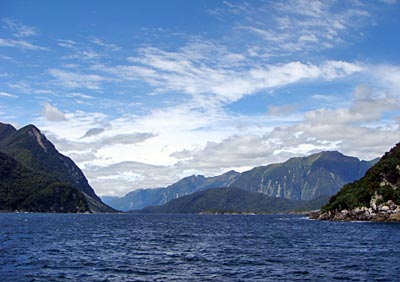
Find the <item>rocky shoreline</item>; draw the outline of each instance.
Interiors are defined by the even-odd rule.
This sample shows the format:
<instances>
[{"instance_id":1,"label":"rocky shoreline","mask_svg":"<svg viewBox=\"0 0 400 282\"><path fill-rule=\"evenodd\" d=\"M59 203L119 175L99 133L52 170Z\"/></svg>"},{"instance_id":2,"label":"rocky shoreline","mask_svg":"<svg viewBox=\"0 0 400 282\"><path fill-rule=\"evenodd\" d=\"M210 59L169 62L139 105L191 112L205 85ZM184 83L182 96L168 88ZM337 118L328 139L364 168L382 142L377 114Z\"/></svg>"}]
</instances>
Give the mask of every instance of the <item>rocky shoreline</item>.
<instances>
[{"instance_id":1,"label":"rocky shoreline","mask_svg":"<svg viewBox=\"0 0 400 282\"><path fill-rule=\"evenodd\" d=\"M378 199L373 199L371 203L370 207L358 207L354 209L350 210L345 209L340 211L337 210L324 212L316 211L310 213L309 216L310 219L324 220L337 221L361 221L384 222L400 222L400 206L396 204L391 200L378 204L376 203Z\"/></svg>"}]
</instances>

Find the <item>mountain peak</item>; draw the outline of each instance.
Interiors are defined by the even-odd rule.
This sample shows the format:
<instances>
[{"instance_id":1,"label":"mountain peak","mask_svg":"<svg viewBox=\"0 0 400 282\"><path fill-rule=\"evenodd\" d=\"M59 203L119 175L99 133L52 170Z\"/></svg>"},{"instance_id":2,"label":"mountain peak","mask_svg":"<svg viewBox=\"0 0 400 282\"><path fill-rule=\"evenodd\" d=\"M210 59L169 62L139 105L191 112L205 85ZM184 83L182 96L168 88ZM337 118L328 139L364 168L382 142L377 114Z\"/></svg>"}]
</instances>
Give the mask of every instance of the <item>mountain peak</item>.
<instances>
[{"instance_id":1,"label":"mountain peak","mask_svg":"<svg viewBox=\"0 0 400 282\"><path fill-rule=\"evenodd\" d=\"M12 125L3 123L0 122L0 141L6 138L12 134L17 131Z\"/></svg>"},{"instance_id":2,"label":"mountain peak","mask_svg":"<svg viewBox=\"0 0 400 282\"><path fill-rule=\"evenodd\" d=\"M40 130L34 125L32 124L28 124L30 125L27 125L20 129L21 132L27 132L31 131L32 132L36 132L41 134Z\"/></svg>"},{"instance_id":3,"label":"mountain peak","mask_svg":"<svg viewBox=\"0 0 400 282\"><path fill-rule=\"evenodd\" d=\"M29 138L31 141L29 143L33 145L35 143L41 147L46 153L50 150L55 150L55 148L53 144L48 141L44 134L42 134L40 130L35 126L31 124L30 124L26 126L17 131L13 138L16 139L21 139L25 140L25 138Z\"/></svg>"},{"instance_id":4,"label":"mountain peak","mask_svg":"<svg viewBox=\"0 0 400 282\"><path fill-rule=\"evenodd\" d=\"M229 170L231 171L228 171L222 174L222 175L226 176L231 175L239 175L240 173L234 170Z\"/></svg>"}]
</instances>

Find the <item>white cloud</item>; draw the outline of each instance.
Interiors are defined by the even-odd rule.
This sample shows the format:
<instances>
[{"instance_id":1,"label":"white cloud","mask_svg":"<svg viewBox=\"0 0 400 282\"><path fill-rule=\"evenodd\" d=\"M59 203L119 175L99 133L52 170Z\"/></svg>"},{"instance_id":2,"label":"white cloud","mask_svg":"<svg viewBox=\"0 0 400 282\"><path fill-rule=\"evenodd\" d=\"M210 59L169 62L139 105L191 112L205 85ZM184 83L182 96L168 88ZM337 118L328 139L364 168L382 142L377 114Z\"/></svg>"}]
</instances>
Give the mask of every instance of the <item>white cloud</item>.
<instances>
[{"instance_id":1,"label":"white cloud","mask_svg":"<svg viewBox=\"0 0 400 282\"><path fill-rule=\"evenodd\" d=\"M49 121L53 122L56 121L65 121L67 120L64 113L59 110L59 109L47 102L46 101L43 105L42 115Z\"/></svg>"},{"instance_id":2,"label":"white cloud","mask_svg":"<svg viewBox=\"0 0 400 282\"><path fill-rule=\"evenodd\" d=\"M18 98L18 96L7 92L1 91L0 94L0 96L8 98Z\"/></svg>"},{"instance_id":3,"label":"white cloud","mask_svg":"<svg viewBox=\"0 0 400 282\"><path fill-rule=\"evenodd\" d=\"M385 64L387 65L370 66L368 71L369 75L372 79L371 83L379 84L377 85L380 87L385 88L389 88L399 93L400 89L400 66Z\"/></svg>"},{"instance_id":4,"label":"white cloud","mask_svg":"<svg viewBox=\"0 0 400 282\"><path fill-rule=\"evenodd\" d=\"M216 175L231 169L242 171L256 166L285 161L291 157L306 155L324 150L335 150L364 159L371 159L379 156L400 140L399 122L395 118L387 118L385 114L398 112L400 103L399 98L385 92L364 86L355 88L350 104L346 107L327 109L315 109L302 114L289 105L274 108L270 107L270 113L255 116L237 115L225 112L220 109L202 109L190 104L184 104L169 108L156 110L144 115L128 115L115 119L100 114L79 112L67 114L69 121L63 128L45 120L37 123L48 133L48 137L61 152L73 158L83 170L98 193L102 195L122 195L134 189L164 186L192 173L204 174L208 176ZM283 110L287 115L275 115Z\"/></svg>"},{"instance_id":5,"label":"white cloud","mask_svg":"<svg viewBox=\"0 0 400 282\"><path fill-rule=\"evenodd\" d=\"M78 93L74 92L76 93L71 93L70 96L76 98L88 99L91 100L96 98L94 97L93 96L81 93Z\"/></svg>"},{"instance_id":6,"label":"white cloud","mask_svg":"<svg viewBox=\"0 0 400 282\"><path fill-rule=\"evenodd\" d=\"M94 187L96 187L96 193L102 196L105 195L112 195L121 196L135 189L142 188L158 188L153 185L161 185L157 187L166 186L179 179L179 175L177 171L171 167L152 165L132 161L130 162L122 162L113 164L106 166L90 166L85 169L85 173L90 180L90 184Z\"/></svg>"}]
</instances>

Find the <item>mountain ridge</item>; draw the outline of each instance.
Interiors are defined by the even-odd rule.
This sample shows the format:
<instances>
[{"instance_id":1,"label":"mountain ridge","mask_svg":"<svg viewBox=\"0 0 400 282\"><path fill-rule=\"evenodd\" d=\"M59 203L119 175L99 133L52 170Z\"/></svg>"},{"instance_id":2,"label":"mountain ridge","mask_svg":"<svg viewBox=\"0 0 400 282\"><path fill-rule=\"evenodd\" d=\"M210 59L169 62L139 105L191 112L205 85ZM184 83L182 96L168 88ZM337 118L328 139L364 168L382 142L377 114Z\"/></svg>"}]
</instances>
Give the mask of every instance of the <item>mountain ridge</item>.
<instances>
[{"instance_id":1,"label":"mountain ridge","mask_svg":"<svg viewBox=\"0 0 400 282\"><path fill-rule=\"evenodd\" d=\"M285 194L278 194L279 185L283 186L283 179L289 177L288 168L292 171L297 168L298 172L297 175L307 177L307 171L315 171L318 167L322 170L312 174L308 182L300 178L285 187L293 190L298 194L286 195L286 198L297 200L310 200L322 196L330 196L336 193L345 184L362 177L365 172L377 160L367 161L362 161L357 158L346 156L339 152L335 151L325 151L305 157L299 157L291 158L285 162L256 167L248 171L240 173L233 171L229 171L221 175L212 177L196 176L191 176L183 178L175 183L163 188L147 189L140 189L130 192L123 197L105 199L106 202L115 208L126 211L132 209L141 209L147 206L162 205L173 199L209 188L224 187L237 187L246 191L262 193L271 196L284 198ZM265 189L264 179L273 179L277 181L277 185L271 185L270 190ZM331 168L347 162L343 169L338 172ZM304 189L308 189L309 193L303 198L301 192L302 184ZM208 182L208 186L203 184ZM189 183L193 185L186 185ZM332 174L334 175L333 181Z\"/></svg>"},{"instance_id":2,"label":"mountain ridge","mask_svg":"<svg viewBox=\"0 0 400 282\"><path fill-rule=\"evenodd\" d=\"M307 210L319 208L319 203L317 202L313 205L305 201L299 201L282 198L271 197L260 193L250 192L234 187L225 187L221 188L211 188L172 200L161 206L155 206L147 207L139 211L129 211L135 213L166 214L197 214L202 213L211 214L242 213L246 214L251 213L263 214L268 213L285 213L289 212ZM320 200L326 202L328 198Z\"/></svg>"},{"instance_id":3,"label":"mountain ridge","mask_svg":"<svg viewBox=\"0 0 400 282\"><path fill-rule=\"evenodd\" d=\"M50 178L54 178L63 183L68 183L83 193L88 202L91 212L115 212L115 210L104 204L91 187L83 173L75 163L69 158L60 153L56 148L37 127L31 124L25 126L18 130L13 130L3 123L0 128L0 132L7 132L1 135L0 142L0 151L16 160L23 166L32 170L47 174Z\"/></svg>"},{"instance_id":4,"label":"mountain ridge","mask_svg":"<svg viewBox=\"0 0 400 282\"><path fill-rule=\"evenodd\" d=\"M166 187L157 188L141 189L135 190L126 194L124 197L111 199L105 199L108 204L120 210L126 211L134 209L141 209L147 206L161 205L166 203L171 200L190 194L210 188L226 186L230 185L239 173L232 170L220 175L211 177L206 177L202 175L194 175L185 177L174 183Z\"/></svg>"}]
</instances>

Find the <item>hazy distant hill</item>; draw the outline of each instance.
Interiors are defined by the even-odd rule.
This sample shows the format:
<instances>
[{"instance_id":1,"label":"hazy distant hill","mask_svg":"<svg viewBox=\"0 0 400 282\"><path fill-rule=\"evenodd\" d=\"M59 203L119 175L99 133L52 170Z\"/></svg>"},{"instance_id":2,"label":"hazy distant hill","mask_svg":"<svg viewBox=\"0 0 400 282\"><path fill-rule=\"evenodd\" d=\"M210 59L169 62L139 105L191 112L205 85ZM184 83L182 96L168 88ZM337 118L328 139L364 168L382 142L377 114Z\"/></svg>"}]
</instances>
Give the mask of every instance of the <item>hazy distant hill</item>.
<instances>
[{"instance_id":1,"label":"hazy distant hill","mask_svg":"<svg viewBox=\"0 0 400 282\"><path fill-rule=\"evenodd\" d=\"M195 176L191 176L184 178L173 184L165 188L145 189L141 189L130 192L126 196L119 198L103 198L104 201L111 206L116 209L125 211L137 209L141 209L148 206L162 205L174 199L210 188L230 186L239 174L238 172L230 171L219 176L211 177L205 177L201 175Z\"/></svg>"},{"instance_id":2,"label":"hazy distant hill","mask_svg":"<svg viewBox=\"0 0 400 282\"><path fill-rule=\"evenodd\" d=\"M320 219L343 220L365 220L388 221L400 221L400 142L382 157L381 160L370 169L368 171L363 178L350 184L345 185L339 192L330 199L329 203L322 208L322 214L318 216Z\"/></svg>"},{"instance_id":3,"label":"hazy distant hill","mask_svg":"<svg viewBox=\"0 0 400 282\"><path fill-rule=\"evenodd\" d=\"M257 167L249 171L242 173L231 185L247 191L262 193L269 196L276 197L280 197L297 200L310 200L323 195L334 195L345 184L361 178L365 173L377 160L369 161L361 161L354 157L347 156L335 151L327 151L305 157L292 158L283 163Z\"/></svg>"},{"instance_id":4,"label":"hazy distant hill","mask_svg":"<svg viewBox=\"0 0 400 282\"><path fill-rule=\"evenodd\" d=\"M83 193L88 203L89 208L93 212L113 212L114 210L103 203L90 186L82 172L74 163L71 159L59 153L51 142L41 133L39 129L32 125L26 126L18 130L9 125L0 123L0 151L17 161L19 164L28 169L35 172L48 175L50 179L55 179L56 181L66 183Z\"/></svg>"},{"instance_id":5,"label":"hazy distant hill","mask_svg":"<svg viewBox=\"0 0 400 282\"><path fill-rule=\"evenodd\" d=\"M311 203L304 201L291 200L282 198L270 197L263 194L251 192L247 192L237 188L229 187L227 188L216 188L198 192L171 201L162 206L158 206L148 207L140 211L133 211L131 212L170 214L183 214L214 213L273 213L294 211L315 209L320 207L323 203L327 201L327 197Z\"/></svg>"}]
</instances>

